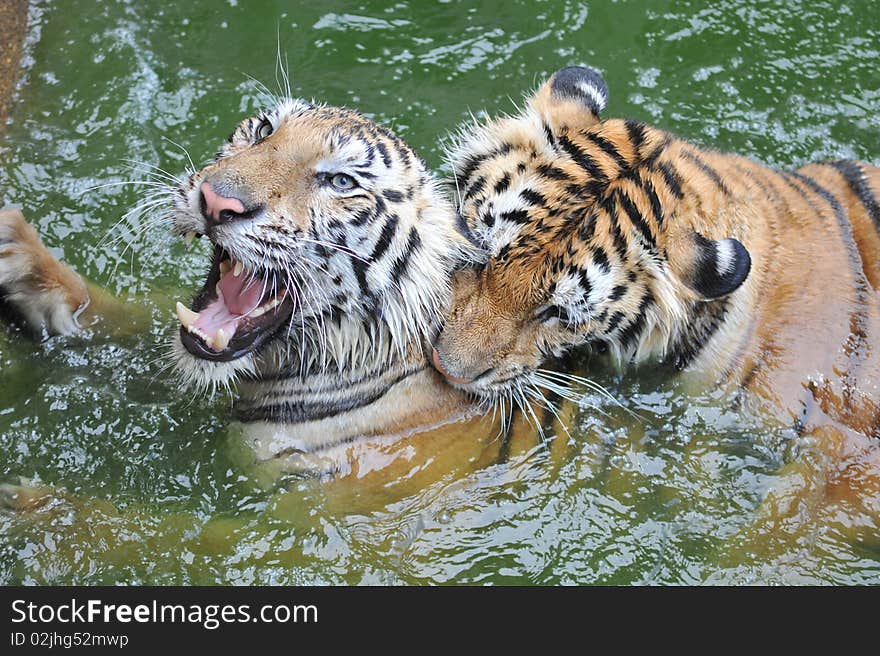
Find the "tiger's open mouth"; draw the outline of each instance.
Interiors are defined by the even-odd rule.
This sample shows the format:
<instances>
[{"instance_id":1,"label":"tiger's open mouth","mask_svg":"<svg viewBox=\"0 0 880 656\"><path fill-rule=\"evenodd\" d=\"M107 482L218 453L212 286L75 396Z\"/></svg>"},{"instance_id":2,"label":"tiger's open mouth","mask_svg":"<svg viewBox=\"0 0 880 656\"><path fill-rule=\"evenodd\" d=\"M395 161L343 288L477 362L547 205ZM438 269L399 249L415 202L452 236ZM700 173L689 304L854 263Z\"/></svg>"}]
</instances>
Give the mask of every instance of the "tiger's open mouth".
<instances>
[{"instance_id":1,"label":"tiger's open mouth","mask_svg":"<svg viewBox=\"0 0 880 656\"><path fill-rule=\"evenodd\" d=\"M196 296L190 309L178 301L176 310L181 324L180 332L181 342L188 352L201 359L224 362L234 360L254 351L271 339L289 320L295 308L295 304L283 277L276 272L248 272L221 247L215 246L212 264L204 286Z\"/></svg>"}]
</instances>

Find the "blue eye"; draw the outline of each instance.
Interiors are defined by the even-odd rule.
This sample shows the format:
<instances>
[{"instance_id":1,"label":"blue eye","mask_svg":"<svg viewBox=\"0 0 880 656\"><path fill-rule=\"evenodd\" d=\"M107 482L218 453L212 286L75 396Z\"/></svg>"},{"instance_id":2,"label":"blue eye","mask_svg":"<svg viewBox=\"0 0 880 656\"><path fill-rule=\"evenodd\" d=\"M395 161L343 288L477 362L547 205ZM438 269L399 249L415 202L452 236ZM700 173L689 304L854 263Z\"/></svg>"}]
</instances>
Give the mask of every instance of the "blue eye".
<instances>
[{"instance_id":1,"label":"blue eye","mask_svg":"<svg viewBox=\"0 0 880 656\"><path fill-rule=\"evenodd\" d=\"M340 191L347 191L356 187L357 185L353 177L347 174L337 173L330 178L331 185L336 189Z\"/></svg>"}]
</instances>

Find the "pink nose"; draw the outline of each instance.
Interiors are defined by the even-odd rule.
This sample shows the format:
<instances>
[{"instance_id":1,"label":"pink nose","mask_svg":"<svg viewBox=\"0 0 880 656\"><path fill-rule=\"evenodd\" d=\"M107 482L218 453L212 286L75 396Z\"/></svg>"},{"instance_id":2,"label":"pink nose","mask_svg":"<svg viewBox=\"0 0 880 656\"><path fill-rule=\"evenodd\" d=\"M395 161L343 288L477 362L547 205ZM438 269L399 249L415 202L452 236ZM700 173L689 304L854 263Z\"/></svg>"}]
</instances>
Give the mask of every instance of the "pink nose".
<instances>
[{"instance_id":1,"label":"pink nose","mask_svg":"<svg viewBox=\"0 0 880 656\"><path fill-rule=\"evenodd\" d=\"M443 366L441 362L436 347L432 351L432 361L435 369L450 381L455 383L464 384L472 382L473 378L464 378L456 377L449 373Z\"/></svg>"},{"instance_id":2,"label":"pink nose","mask_svg":"<svg viewBox=\"0 0 880 656\"><path fill-rule=\"evenodd\" d=\"M208 219L218 223L234 219L236 215L245 214L245 208L242 202L235 198L229 198L221 196L215 192L208 182L203 182L200 187L203 201L203 212ZM232 215L223 215L222 212L228 212Z\"/></svg>"}]
</instances>

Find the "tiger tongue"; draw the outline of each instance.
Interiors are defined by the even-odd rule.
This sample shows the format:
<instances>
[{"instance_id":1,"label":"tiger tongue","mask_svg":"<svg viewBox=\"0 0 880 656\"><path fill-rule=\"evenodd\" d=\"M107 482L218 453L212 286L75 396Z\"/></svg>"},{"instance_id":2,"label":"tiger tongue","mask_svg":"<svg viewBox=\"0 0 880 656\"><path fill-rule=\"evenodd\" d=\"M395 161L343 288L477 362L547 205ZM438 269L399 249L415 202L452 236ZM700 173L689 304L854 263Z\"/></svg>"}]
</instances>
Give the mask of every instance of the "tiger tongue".
<instances>
[{"instance_id":1,"label":"tiger tongue","mask_svg":"<svg viewBox=\"0 0 880 656\"><path fill-rule=\"evenodd\" d=\"M250 279L244 276L235 276L232 271L227 271L221 278L217 285L219 291L218 298L214 300L204 308L196 315L192 327L211 340L216 340L218 330L222 329L228 338L234 336L240 319L259 307L263 290L263 282L258 279ZM223 343L218 350L225 348Z\"/></svg>"},{"instance_id":2,"label":"tiger tongue","mask_svg":"<svg viewBox=\"0 0 880 656\"><path fill-rule=\"evenodd\" d=\"M264 291L264 283L259 279L254 279L244 275L235 276L233 272L229 271L220 279L218 286L226 306L231 314L241 316L246 315L259 307Z\"/></svg>"}]
</instances>

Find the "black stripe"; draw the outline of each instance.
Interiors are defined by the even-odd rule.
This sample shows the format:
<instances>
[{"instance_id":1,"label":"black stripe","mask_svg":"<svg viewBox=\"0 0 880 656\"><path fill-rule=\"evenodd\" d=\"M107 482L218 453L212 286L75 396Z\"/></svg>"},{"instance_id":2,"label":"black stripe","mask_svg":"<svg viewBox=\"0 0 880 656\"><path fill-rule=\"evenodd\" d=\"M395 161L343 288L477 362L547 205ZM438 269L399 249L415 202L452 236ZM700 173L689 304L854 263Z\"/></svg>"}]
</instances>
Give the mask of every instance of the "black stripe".
<instances>
[{"instance_id":1,"label":"black stripe","mask_svg":"<svg viewBox=\"0 0 880 656\"><path fill-rule=\"evenodd\" d=\"M383 161L385 167L390 169L392 162L389 152L382 141L376 141L376 147L379 151Z\"/></svg>"},{"instance_id":2,"label":"black stripe","mask_svg":"<svg viewBox=\"0 0 880 656\"><path fill-rule=\"evenodd\" d=\"M367 271L369 264L357 258L349 258L351 263L352 269L358 283L361 294L363 297L368 298L372 296L372 294L366 279Z\"/></svg>"},{"instance_id":3,"label":"black stripe","mask_svg":"<svg viewBox=\"0 0 880 656\"><path fill-rule=\"evenodd\" d=\"M467 159L465 164L460 172L456 176L454 168L453 169L454 174L460 184L463 184L468 181L471 176L476 170L482 162L490 156L490 153L484 153L484 154L472 156Z\"/></svg>"},{"instance_id":4,"label":"black stripe","mask_svg":"<svg viewBox=\"0 0 880 656\"><path fill-rule=\"evenodd\" d=\"M642 186L651 206L653 217L659 228L662 227L664 218L662 205L654 187L652 182L649 180L644 180Z\"/></svg>"},{"instance_id":5,"label":"black stripe","mask_svg":"<svg viewBox=\"0 0 880 656\"><path fill-rule=\"evenodd\" d=\"M383 191L383 196L391 202L400 203L403 199L403 194L396 190L389 190L391 189Z\"/></svg>"},{"instance_id":6,"label":"black stripe","mask_svg":"<svg viewBox=\"0 0 880 656\"><path fill-rule=\"evenodd\" d=\"M566 136L559 136L559 143L568 155L583 169L595 179L604 181L608 178L595 161L585 152L576 145Z\"/></svg>"},{"instance_id":7,"label":"black stripe","mask_svg":"<svg viewBox=\"0 0 880 656\"><path fill-rule=\"evenodd\" d=\"M564 171L549 164L543 164L537 167L537 172L541 175L548 178L558 180L569 180L570 176Z\"/></svg>"},{"instance_id":8,"label":"black stripe","mask_svg":"<svg viewBox=\"0 0 880 656\"><path fill-rule=\"evenodd\" d=\"M361 134L360 138L366 147L365 164L360 164L359 167L364 167L362 166L370 167L375 159L375 153L376 149L367 135Z\"/></svg>"},{"instance_id":9,"label":"black stripe","mask_svg":"<svg viewBox=\"0 0 880 656\"><path fill-rule=\"evenodd\" d=\"M614 301L618 300L623 297L627 290L627 287L624 285L616 285L612 290L608 298L609 301Z\"/></svg>"},{"instance_id":10,"label":"black stripe","mask_svg":"<svg viewBox=\"0 0 880 656\"><path fill-rule=\"evenodd\" d=\"M683 199L684 195L682 188L683 186L683 180L676 170L668 162L660 162L657 166L663 176L665 182L671 193L679 200Z\"/></svg>"},{"instance_id":11,"label":"black stripe","mask_svg":"<svg viewBox=\"0 0 880 656\"><path fill-rule=\"evenodd\" d=\"M669 135L664 135L661 142L649 155L642 159L641 164L651 170L653 170L657 163L660 156L667 148L671 142Z\"/></svg>"},{"instance_id":12,"label":"black stripe","mask_svg":"<svg viewBox=\"0 0 880 656\"><path fill-rule=\"evenodd\" d=\"M645 221L637 207L629 197L622 190L617 190L620 203L632 223L641 233L648 246L653 249L656 248L656 241L650 227Z\"/></svg>"},{"instance_id":13,"label":"black stripe","mask_svg":"<svg viewBox=\"0 0 880 656\"><path fill-rule=\"evenodd\" d=\"M498 218L519 224L525 224L528 220L528 215L527 210L523 209L505 211Z\"/></svg>"},{"instance_id":14,"label":"black stripe","mask_svg":"<svg viewBox=\"0 0 880 656\"><path fill-rule=\"evenodd\" d=\"M421 238L415 226L412 226L410 232L404 252L395 262L392 268L391 274L393 281L398 281L405 272L413 255L421 247Z\"/></svg>"},{"instance_id":15,"label":"black stripe","mask_svg":"<svg viewBox=\"0 0 880 656\"><path fill-rule=\"evenodd\" d=\"M634 151L636 163L640 160L641 148L646 138L646 128L645 124L630 119L626 119L623 124L625 124L630 142Z\"/></svg>"},{"instance_id":16,"label":"black stripe","mask_svg":"<svg viewBox=\"0 0 880 656\"><path fill-rule=\"evenodd\" d=\"M606 274L610 272L610 266L608 257L603 249L598 247L591 250L592 261L597 266L603 270Z\"/></svg>"},{"instance_id":17,"label":"black stripe","mask_svg":"<svg viewBox=\"0 0 880 656\"><path fill-rule=\"evenodd\" d=\"M576 274L579 278L579 285L582 286L584 299L587 299L592 289L592 284L589 278L587 271L584 269L575 269L572 273Z\"/></svg>"},{"instance_id":18,"label":"black stripe","mask_svg":"<svg viewBox=\"0 0 880 656\"><path fill-rule=\"evenodd\" d=\"M385 214L388 206L384 199L379 196L375 196L374 199L375 203L374 214L374 218L377 218Z\"/></svg>"},{"instance_id":19,"label":"black stripe","mask_svg":"<svg viewBox=\"0 0 880 656\"><path fill-rule=\"evenodd\" d=\"M556 144L556 140L548 123L542 121L542 125L546 139L551 146L555 148Z\"/></svg>"},{"instance_id":20,"label":"black stripe","mask_svg":"<svg viewBox=\"0 0 880 656\"><path fill-rule=\"evenodd\" d=\"M382 230L372 253L369 258L370 262L374 263L379 260L388 249L390 245L399 222L399 217L395 214L390 214Z\"/></svg>"},{"instance_id":21,"label":"black stripe","mask_svg":"<svg viewBox=\"0 0 880 656\"><path fill-rule=\"evenodd\" d=\"M618 165L620 169L624 170L629 168L629 164L622 156L615 146L610 141L595 133L590 132L588 133L582 133L587 139L591 141L614 160Z\"/></svg>"},{"instance_id":22,"label":"black stripe","mask_svg":"<svg viewBox=\"0 0 880 656\"><path fill-rule=\"evenodd\" d=\"M566 309L557 305L551 305L535 317L540 323L555 317L564 323L571 323L571 318Z\"/></svg>"},{"instance_id":23,"label":"black stripe","mask_svg":"<svg viewBox=\"0 0 880 656\"><path fill-rule=\"evenodd\" d=\"M507 154L513 149L509 143L485 153L468 157L464 166L461 171L457 173L458 181L462 184L466 183L480 165L481 163L490 158Z\"/></svg>"},{"instance_id":24,"label":"black stripe","mask_svg":"<svg viewBox=\"0 0 880 656\"><path fill-rule=\"evenodd\" d=\"M623 313L617 310L611 317L605 330L605 332L609 334L615 330L624 317Z\"/></svg>"},{"instance_id":25,"label":"black stripe","mask_svg":"<svg viewBox=\"0 0 880 656\"><path fill-rule=\"evenodd\" d=\"M397 138L393 136L391 142L399 158L406 168L411 165L411 159L407 147Z\"/></svg>"},{"instance_id":26,"label":"black stripe","mask_svg":"<svg viewBox=\"0 0 880 656\"><path fill-rule=\"evenodd\" d=\"M792 177L800 181L829 204L834 212L841 232L841 237L848 254L853 273L856 278L863 278L863 270L861 256L857 246L847 214L836 197L813 179L803 174L796 172L786 172L782 175L794 188L799 190L798 186L792 184L788 178ZM801 191L802 195L809 201L811 200Z\"/></svg>"},{"instance_id":27,"label":"black stripe","mask_svg":"<svg viewBox=\"0 0 880 656\"><path fill-rule=\"evenodd\" d=\"M874 193L867 182L864 169L856 162L845 160L822 163L838 170L844 178L852 191L856 195L877 228L880 229L880 206Z\"/></svg>"},{"instance_id":28,"label":"black stripe","mask_svg":"<svg viewBox=\"0 0 880 656\"><path fill-rule=\"evenodd\" d=\"M485 176L481 176L475 180L473 184L468 187L463 199L464 203L470 199L481 191L482 191L485 186L486 182Z\"/></svg>"},{"instance_id":29,"label":"black stripe","mask_svg":"<svg viewBox=\"0 0 880 656\"><path fill-rule=\"evenodd\" d=\"M580 221L580 214L573 213L568 215L567 221L574 225L577 225L578 229L577 235L580 240L584 242L588 242L594 237L597 220L597 214L591 213L585 221ZM560 227L565 229L566 225Z\"/></svg>"},{"instance_id":30,"label":"black stripe","mask_svg":"<svg viewBox=\"0 0 880 656\"><path fill-rule=\"evenodd\" d=\"M620 228L617 216L616 193L612 193L600 201L600 205L607 215L609 220L614 246L620 260L625 262L628 249L628 244Z\"/></svg>"},{"instance_id":31,"label":"black stripe","mask_svg":"<svg viewBox=\"0 0 880 656\"><path fill-rule=\"evenodd\" d=\"M266 421L289 424L294 423L301 423L323 419L366 406L374 402L386 394L392 387L406 378L424 369L417 369L413 371L404 372L381 387L359 396L343 399L334 403L328 402L314 402L292 401L264 405L254 408L240 408L235 410L236 419L242 422ZM321 448L325 449L336 445L328 445ZM328 395L328 400L333 395Z\"/></svg>"},{"instance_id":32,"label":"black stripe","mask_svg":"<svg viewBox=\"0 0 880 656\"><path fill-rule=\"evenodd\" d=\"M681 152L684 158L690 161L706 175L719 189L725 196L731 196L731 191L723 181L718 172L700 157L696 154L683 148Z\"/></svg>"},{"instance_id":33,"label":"black stripe","mask_svg":"<svg viewBox=\"0 0 880 656\"><path fill-rule=\"evenodd\" d=\"M509 186L511 181L511 177L509 172L505 172L501 179L497 181L494 187L494 191L496 194L500 194L507 190Z\"/></svg>"},{"instance_id":34,"label":"black stripe","mask_svg":"<svg viewBox=\"0 0 880 656\"><path fill-rule=\"evenodd\" d=\"M546 200L544 196L537 191L528 188L522 190L520 193L520 197L531 205L535 206L542 207L546 204Z\"/></svg>"}]
</instances>

